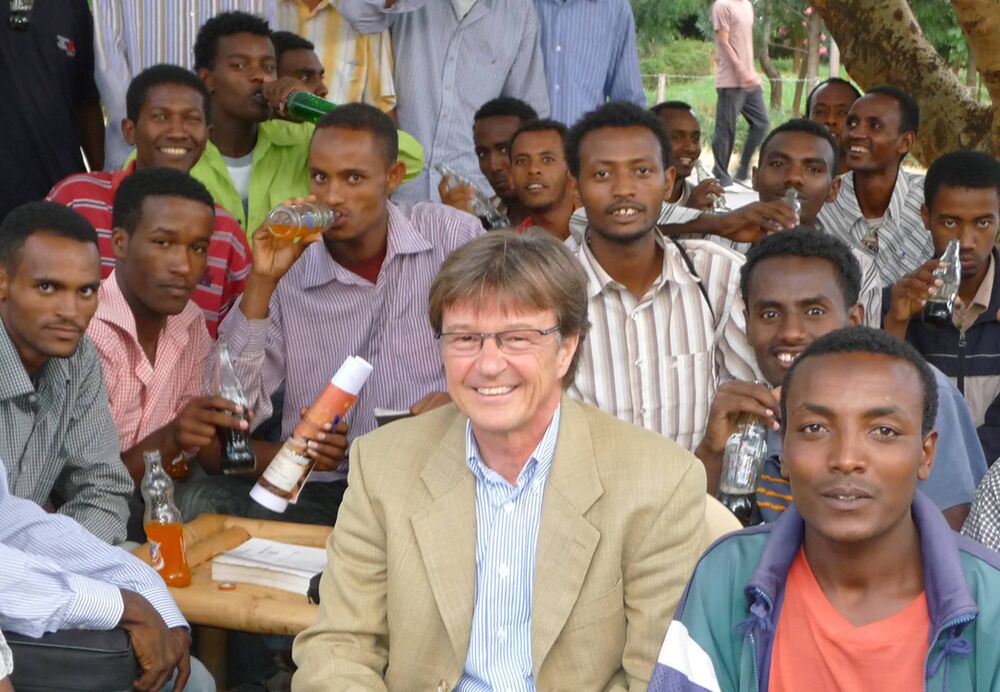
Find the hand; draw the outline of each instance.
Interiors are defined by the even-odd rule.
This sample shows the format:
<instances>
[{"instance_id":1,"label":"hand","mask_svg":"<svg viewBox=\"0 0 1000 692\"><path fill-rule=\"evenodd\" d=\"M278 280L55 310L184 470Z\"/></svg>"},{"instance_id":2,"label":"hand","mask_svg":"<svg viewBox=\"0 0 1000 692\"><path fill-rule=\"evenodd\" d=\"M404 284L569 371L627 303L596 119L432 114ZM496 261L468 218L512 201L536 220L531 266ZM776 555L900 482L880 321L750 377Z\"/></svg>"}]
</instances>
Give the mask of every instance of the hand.
<instances>
[{"instance_id":1,"label":"hand","mask_svg":"<svg viewBox=\"0 0 1000 692\"><path fill-rule=\"evenodd\" d=\"M345 420L341 420L335 425L328 423L324 425L321 432L314 438L307 441L307 455L315 461L314 469L320 471L338 471L347 453L347 439L348 427ZM300 417L304 417L308 410L304 408L300 410Z\"/></svg>"},{"instance_id":2,"label":"hand","mask_svg":"<svg viewBox=\"0 0 1000 692\"><path fill-rule=\"evenodd\" d=\"M776 431L780 429L778 421L780 414L780 392L770 390L766 385L733 380L720 386L711 407L705 435L699 446L699 450L715 455L722 455L729 437L736 431L738 419L745 413L753 414L763 420L766 425Z\"/></svg>"},{"instance_id":3,"label":"hand","mask_svg":"<svg viewBox=\"0 0 1000 692\"><path fill-rule=\"evenodd\" d=\"M304 92L311 93L300 80L293 77L281 77L274 81L263 84L261 88L264 95L267 99L274 113L287 117L286 104L287 99L292 93L299 92Z\"/></svg>"},{"instance_id":4,"label":"hand","mask_svg":"<svg viewBox=\"0 0 1000 692\"><path fill-rule=\"evenodd\" d=\"M475 197L475 193L472 187L467 185L459 185L449 190L448 187L451 176L444 176L439 184L438 188L442 203L468 213L472 213L472 203Z\"/></svg>"},{"instance_id":5,"label":"hand","mask_svg":"<svg viewBox=\"0 0 1000 692\"><path fill-rule=\"evenodd\" d=\"M452 400L449 394L442 392L432 392L424 397L412 406L410 410L414 416L451 403Z\"/></svg>"},{"instance_id":6,"label":"hand","mask_svg":"<svg viewBox=\"0 0 1000 692\"><path fill-rule=\"evenodd\" d=\"M175 689L182 690L190 673L189 636L183 628L168 629L158 612L140 594L122 589L121 593L124 605L124 612L118 625L127 631L142 672L134 684L134 689L140 692L158 692L169 679L176 667L178 671L178 683Z\"/></svg>"},{"instance_id":7,"label":"hand","mask_svg":"<svg viewBox=\"0 0 1000 692\"><path fill-rule=\"evenodd\" d=\"M303 253L308 245L322 238L322 233L318 233L304 237L298 242L278 238L272 234L266 221L253 234L252 261L252 274L257 277L263 278L275 283L289 270L294 263ZM316 196L310 196L302 198L292 198L284 204L316 203Z\"/></svg>"},{"instance_id":8,"label":"hand","mask_svg":"<svg viewBox=\"0 0 1000 692\"><path fill-rule=\"evenodd\" d=\"M713 208L715 199L723 195L724 191L717 178L709 178L702 181L695 186L692 191L685 206L691 208L707 211Z\"/></svg>"},{"instance_id":9,"label":"hand","mask_svg":"<svg viewBox=\"0 0 1000 692\"><path fill-rule=\"evenodd\" d=\"M189 450L209 446L216 438L218 427L249 430L248 422L237 416L243 412L243 407L219 396L196 397L187 403L175 419L169 424L171 439L180 450Z\"/></svg>"},{"instance_id":10,"label":"hand","mask_svg":"<svg viewBox=\"0 0 1000 692\"><path fill-rule=\"evenodd\" d=\"M791 207L782 200L776 200L769 202L757 202L749 204L723 216L723 229L721 235L737 242L759 242L768 233L793 228L799 224L799 216Z\"/></svg>"},{"instance_id":11,"label":"hand","mask_svg":"<svg viewBox=\"0 0 1000 692\"><path fill-rule=\"evenodd\" d=\"M10 682L9 678L5 677L6 678L0 679L0 692L13 692L13 688Z\"/></svg>"},{"instance_id":12,"label":"hand","mask_svg":"<svg viewBox=\"0 0 1000 692\"><path fill-rule=\"evenodd\" d=\"M891 293L891 305L886 317L887 325L890 321L900 325L905 324L921 312L929 297L933 296L943 284L942 280L933 275L934 270L947 265L936 258L932 258L911 273L903 277L892 286Z\"/></svg>"},{"instance_id":13,"label":"hand","mask_svg":"<svg viewBox=\"0 0 1000 692\"><path fill-rule=\"evenodd\" d=\"M749 77L742 81L741 86L742 90L750 92L756 90L761 84L760 77L756 75Z\"/></svg>"}]
</instances>

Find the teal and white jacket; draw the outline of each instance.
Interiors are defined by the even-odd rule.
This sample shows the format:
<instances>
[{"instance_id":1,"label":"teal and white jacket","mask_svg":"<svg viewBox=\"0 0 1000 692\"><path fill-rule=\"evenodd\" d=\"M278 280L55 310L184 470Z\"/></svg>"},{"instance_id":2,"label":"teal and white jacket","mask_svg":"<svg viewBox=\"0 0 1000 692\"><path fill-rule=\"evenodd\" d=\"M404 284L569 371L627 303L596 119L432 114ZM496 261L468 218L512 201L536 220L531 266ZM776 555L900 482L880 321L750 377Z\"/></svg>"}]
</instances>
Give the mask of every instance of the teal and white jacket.
<instances>
[{"instance_id":1,"label":"teal and white jacket","mask_svg":"<svg viewBox=\"0 0 1000 692\"><path fill-rule=\"evenodd\" d=\"M773 639L781 609L787 573L802 543L803 521L793 504L777 522L731 534L717 541L699 561L666 634L649 687L649 692L766 692L768 688ZM927 648L924 689L931 692L1000 692L1000 554L952 531L934 504L918 491L911 509L919 532L930 625L930 642L913 642Z\"/></svg>"}]
</instances>

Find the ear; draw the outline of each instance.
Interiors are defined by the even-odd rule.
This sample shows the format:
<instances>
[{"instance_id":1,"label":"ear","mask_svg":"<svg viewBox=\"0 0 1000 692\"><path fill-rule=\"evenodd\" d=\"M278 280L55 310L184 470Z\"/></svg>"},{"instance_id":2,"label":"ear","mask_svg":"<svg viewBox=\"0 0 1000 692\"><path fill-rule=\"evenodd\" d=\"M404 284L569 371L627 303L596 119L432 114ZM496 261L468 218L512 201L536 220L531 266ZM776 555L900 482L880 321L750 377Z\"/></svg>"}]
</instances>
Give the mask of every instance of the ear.
<instances>
[{"instance_id":1,"label":"ear","mask_svg":"<svg viewBox=\"0 0 1000 692\"><path fill-rule=\"evenodd\" d=\"M915 138L916 134L912 131L907 131L900 136L900 144L898 148L901 155L904 154L909 153L915 143Z\"/></svg>"},{"instance_id":2,"label":"ear","mask_svg":"<svg viewBox=\"0 0 1000 692\"><path fill-rule=\"evenodd\" d=\"M842 179L833 172L834 177L825 203L829 204L835 202L840 190L842 182Z\"/></svg>"},{"instance_id":3,"label":"ear","mask_svg":"<svg viewBox=\"0 0 1000 692\"><path fill-rule=\"evenodd\" d=\"M199 77L205 85L210 94L214 94L214 88L211 71L206 68L200 68L196 71Z\"/></svg>"},{"instance_id":4,"label":"ear","mask_svg":"<svg viewBox=\"0 0 1000 692\"><path fill-rule=\"evenodd\" d=\"M928 205L925 202L921 207L921 217L925 228L929 230L930 228L930 213Z\"/></svg>"},{"instance_id":5,"label":"ear","mask_svg":"<svg viewBox=\"0 0 1000 692\"><path fill-rule=\"evenodd\" d=\"M935 459L936 446L938 439L938 434L937 430L933 430L924 437L922 445L922 452L920 464L918 468L917 476L918 480L926 480L930 475Z\"/></svg>"},{"instance_id":6,"label":"ear","mask_svg":"<svg viewBox=\"0 0 1000 692\"><path fill-rule=\"evenodd\" d=\"M112 229L111 238L112 249L116 260L124 260L127 254L130 237L126 230L121 227L116 227Z\"/></svg>"},{"instance_id":7,"label":"ear","mask_svg":"<svg viewBox=\"0 0 1000 692\"><path fill-rule=\"evenodd\" d=\"M388 170L387 182L388 192L390 194L396 190L402 183L406 172L405 164L397 160Z\"/></svg>"},{"instance_id":8,"label":"ear","mask_svg":"<svg viewBox=\"0 0 1000 692\"><path fill-rule=\"evenodd\" d=\"M121 129L123 137L128 144L135 147L135 123L127 118L123 118L121 122Z\"/></svg>"},{"instance_id":9,"label":"ear","mask_svg":"<svg viewBox=\"0 0 1000 692\"><path fill-rule=\"evenodd\" d=\"M566 178L566 195L571 198L574 210L582 206L579 194L579 191L576 180L567 171Z\"/></svg>"},{"instance_id":10,"label":"ear","mask_svg":"<svg viewBox=\"0 0 1000 692\"><path fill-rule=\"evenodd\" d=\"M665 178L663 199L667 199L672 191L676 178L676 170L673 165L665 169Z\"/></svg>"},{"instance_id":11,"label":"ear","mask_svg":"<svg viewBox=\"0 0 1000 692\"><path fill-rule=\"evenodd\" d=\"M865 316L865 308L863 304L857 303L848 310L847 316L848 324L851 326L860 326L864 324Z\"/></svg>"},{"instance_id":12,"label":"ear","mask_svg":"<svg viewBox=\"0 0 1000 692\"><path fill-rule=\"evenodd\" d=\"M561 337L559 347L557 365L557 374L560 381L566 374L580 343L580 335L575 335Z\"/></svg>"},{"instance_id":13,"label":"ear","mask_svg":"<svg viewBox=\"0 0 1000 692\"><path fill-rule=\"evenodd\" d=\"M752 168L751 176L752 186L753 191L759 191L758 184L758 166L754 165Z\"/></svg>"},{"instance_id":14,"label":"ear","mask_svg":"<svg viewBox=\"0 0 1000 692\"><path fill-rule=\"evenodd\" d=\"M10 276L6 267L4 266L0 266L0 302L5 302L9 291Z\"/></svg>"}]
</instances>

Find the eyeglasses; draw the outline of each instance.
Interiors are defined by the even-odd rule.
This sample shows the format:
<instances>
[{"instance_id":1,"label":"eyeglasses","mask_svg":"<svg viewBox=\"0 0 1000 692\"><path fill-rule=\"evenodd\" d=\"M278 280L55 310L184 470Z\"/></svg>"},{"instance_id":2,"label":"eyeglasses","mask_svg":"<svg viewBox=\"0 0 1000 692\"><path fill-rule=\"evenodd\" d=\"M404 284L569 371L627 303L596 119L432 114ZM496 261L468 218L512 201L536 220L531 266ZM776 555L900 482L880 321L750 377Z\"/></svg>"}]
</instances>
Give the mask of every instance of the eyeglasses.
<instances>
[{"instance_id":1,"label":"eyeglasses","mask_svg":"<svg viewBox=\"0 0 1000 692\"><path fill-rule=\"evenodd\" d=\"M490 333L456 332L439 333L435 336L440 342L444 351L451 355L464 356L477 355L482 349L486 338L493 338L499 350L503 353L513 355L531 352L541 344L545 337L559 331L561 326L557 325L547 329L519 329Z\"/></svg>"}]
</instances>

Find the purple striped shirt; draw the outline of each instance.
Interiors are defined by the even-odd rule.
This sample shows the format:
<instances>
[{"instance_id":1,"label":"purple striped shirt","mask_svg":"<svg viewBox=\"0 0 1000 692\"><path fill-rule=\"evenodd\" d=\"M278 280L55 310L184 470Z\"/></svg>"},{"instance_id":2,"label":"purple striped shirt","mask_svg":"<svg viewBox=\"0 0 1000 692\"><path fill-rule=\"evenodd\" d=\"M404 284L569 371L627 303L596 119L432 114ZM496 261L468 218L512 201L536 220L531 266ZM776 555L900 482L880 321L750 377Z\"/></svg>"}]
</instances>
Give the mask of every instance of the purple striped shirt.
<instances>
[{"instance_id":1,"label":"purple striped shirt","mask_svg":"<svg viewBox=\"0 0 1000 692\"><path fill-rule=\"evenodd\" d=\"M247 321L240 309L233 309L220 327L220 338L228 344L239 376L259 422L271 415L270 395L284 382L285 394L281 425L283 438L289 437L300 418L299 411L310 406L347 356L358 355L374 365L374 371L347 418L350 440L375 428L374 407L407 409L430 392L445 390L443 362L428 319L428 290L444 259L455 249L484 232L480 223L474 216L439 204L423 203L403 209L389 203L387 254L375 285L334 261L323 243L313 243L279 283L270 301L268 320Z\"/></svg>"}]
</instances>

